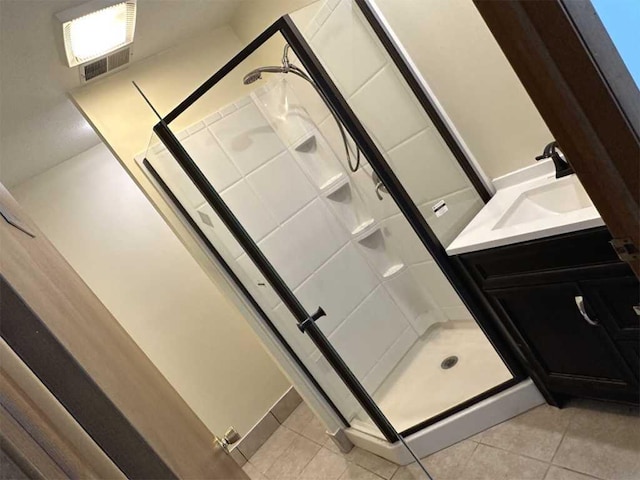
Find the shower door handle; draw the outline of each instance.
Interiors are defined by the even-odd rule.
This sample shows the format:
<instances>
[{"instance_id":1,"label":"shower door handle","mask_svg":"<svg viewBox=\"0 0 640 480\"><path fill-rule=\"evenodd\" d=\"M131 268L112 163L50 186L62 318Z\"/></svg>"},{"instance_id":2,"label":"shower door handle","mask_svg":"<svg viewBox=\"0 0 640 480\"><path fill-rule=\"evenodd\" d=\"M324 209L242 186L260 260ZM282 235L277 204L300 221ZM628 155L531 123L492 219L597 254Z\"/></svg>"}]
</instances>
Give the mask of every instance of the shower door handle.
<instances>
[{"instance_id":1,"label":"shower door handle","mask_svg":"<svg viewBox=\"0 0 640 480\"><path fill-rule=\"evenodd\" d=\"M315 323L315 321L324 316L326 316L326 312L324 311L322 307L318 307L317 311L305 320L297 325L299 329L302 333L305 333L310 324Z\"/></svg>"}]
</instances>

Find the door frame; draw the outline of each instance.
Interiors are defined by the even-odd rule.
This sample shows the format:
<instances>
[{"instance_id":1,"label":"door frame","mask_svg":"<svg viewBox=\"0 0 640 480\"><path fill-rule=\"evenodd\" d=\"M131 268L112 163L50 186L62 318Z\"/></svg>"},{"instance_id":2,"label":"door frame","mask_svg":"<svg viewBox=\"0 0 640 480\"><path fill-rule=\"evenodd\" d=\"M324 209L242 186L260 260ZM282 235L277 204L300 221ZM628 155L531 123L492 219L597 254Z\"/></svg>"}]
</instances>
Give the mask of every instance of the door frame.
<instances>
[{"instance_id":1,"label":"door frame","mask_svg":"<svg viewBox=\"0 0 640 480\"><path fill-rule=\"evenodd\" d=\"M455 261L448 256L444 248L391 168L290 17L286 15L276 21L166 115L153 127L155 133L235 238L296 319L300 328L306 333L388 441L392 443L398 441L398 433L316 324L313 317L301 304L208 180L170 129L168 125L217 84L274 35L281 34L323 94L323 99L335 113L359 147L413 229L468 308L485 334L512 374L513 378L475 397L400 433L404 437L514 385L527 377L509 339L499 328L499 321L475 284L468 279ZM252 304L256 301L246 292L246 300ZM403 59L398 53L393 60L396 64ZM214 247L212 252L216 258L220 258ZM426 96L419 103L430 101Z\"/></svg>"}]
</instances>

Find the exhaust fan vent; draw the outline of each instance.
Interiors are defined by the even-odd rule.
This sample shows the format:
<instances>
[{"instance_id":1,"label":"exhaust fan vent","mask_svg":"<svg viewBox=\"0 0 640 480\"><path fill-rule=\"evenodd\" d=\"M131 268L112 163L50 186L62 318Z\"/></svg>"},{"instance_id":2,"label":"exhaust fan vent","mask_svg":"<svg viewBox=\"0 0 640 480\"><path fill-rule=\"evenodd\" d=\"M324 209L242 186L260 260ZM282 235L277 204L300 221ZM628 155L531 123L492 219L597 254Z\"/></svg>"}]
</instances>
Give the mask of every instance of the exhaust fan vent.
<instances>
[{"instance_id":1,"label":"exhaust fan vent","mask_svg":"<svg viewBox=\"0 0 640 480\"><path fill-rule=\"evenodd\" d=\"M82 82L86 82L127 65L130 62L131 50L130 46L108 55L80 66L80 74Z\"/></svg>"},{"instance_id":2,"label":"exhaust fan vent","mask_svg":"<svg viewBox=\"0 0 640 480\"><path fill-rule=\"evenodd\" d=\"M103 74L107 73L108 67L107 58L105 57L87 64L82 67L84 72L83 76L85 81L88 81L94 78Z\"/></svg>"},{"instance_id":3,"label":"exhaust fan vent","mask_svg":"<svg viewBox=\"0 0 640 480\"><path fill-rule=\"evenodd\" d=\"M129 63L130 53L130 48L126 48L116 52L107 56L108 67L108 71L111 71Z\"/></svg>"}]
</instances>

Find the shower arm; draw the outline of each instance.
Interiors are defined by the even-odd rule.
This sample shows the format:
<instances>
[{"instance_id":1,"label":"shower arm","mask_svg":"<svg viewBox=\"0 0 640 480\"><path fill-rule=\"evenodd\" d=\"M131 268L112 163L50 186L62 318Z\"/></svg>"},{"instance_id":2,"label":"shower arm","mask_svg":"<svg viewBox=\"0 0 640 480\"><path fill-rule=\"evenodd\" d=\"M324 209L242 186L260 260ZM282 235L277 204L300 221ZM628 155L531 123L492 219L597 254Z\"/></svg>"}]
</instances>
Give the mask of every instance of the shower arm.
<instances>
[{"instance_id":1,"label":"shower arm","mask_svg":"<svg viewBox=\"0 0 640 480\"><path fill-rule=\"evenodd\" d=\"M352 165L348 139L341 121L340 121L336 112L332 105L328 100L322 90L318 88L314 80L310 77L300 68L292 64L289 59L290 44L285 43L281 60L282 66L269 66L261 67L251 71L244 77L243 82L246 84L252 83L260 78L262 73L292 73L309 83L320 97L332 116L339 130L344 146L349 168L354 174L360 166L360 151L356 144L356 162L355 166Z\"/></svg>"}]
</instances>

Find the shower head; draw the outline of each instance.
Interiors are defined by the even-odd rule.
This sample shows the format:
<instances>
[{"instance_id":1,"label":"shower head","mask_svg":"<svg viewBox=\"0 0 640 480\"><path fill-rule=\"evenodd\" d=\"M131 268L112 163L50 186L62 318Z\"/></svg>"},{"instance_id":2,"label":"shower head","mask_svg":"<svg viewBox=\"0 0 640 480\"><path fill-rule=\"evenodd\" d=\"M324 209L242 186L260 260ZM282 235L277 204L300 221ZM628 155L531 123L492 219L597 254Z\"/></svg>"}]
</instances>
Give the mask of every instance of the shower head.
<instances>
[{"instance_id":1,"label":"shower head","mask_svg":"<svg viewBox=\"0 0 640 480\"><path fill-rule=\"evenodd\" d=\"M256 69L251 71L243 77L243 84L245 85L249 85L261 79L262 75L262 73L260 70Z\"/></svg>"},{"instance_id":2,"label":"shower head","mask_svg":"<svg viewBox=\"0 0 640 480\"><path fill-rule=\"evenodd\" d=\"M270 66L260 67L255 69L251 71L243 77L243 82L245 85L249 85L261 79L262 77L262 73L289 73L291 67L288 56L289 47L286 43L283 52L282 62L282 66Z\"/></svg>"},{"instance_id":3,"label":"shower head","mask_svg":"<svg viewBox=\"0 0 640 480\"><path fill-rule=\"evenodd\" d=\"M243 79L243 83L246 85L249 85L261 79L262 77L262 73L287 73L288 69L282 66L268 66L255 69L246 74Z\"/></svg>"},{"instance_id":4,"label":"shower head","mask_svg":"<svg viewBox=\"0 0 640 480\"><path fill-rule=\"evenodd\" d=\"M330 102L328 102L323 92L312 78L302 69L292 64L289 59L288 53L290 48L288 44L285 44L283 52L282 62L282 66L266 66L257 68L247 73L243 78L243 85L249 85L254 83L262 78L262 73L278 73L293 74L301 78L307 82L313 87L324 102L335 121L340 132L345 147L345 151L350 170L355 173L360 165L360 150L357 148L356 162L355 166L352 165L350 152L347 137L343 127L337 115ZM380 199L382 199L379 194L378 190L383 187L381 181L376 190Z\"/></svg>"}]
</instances>

